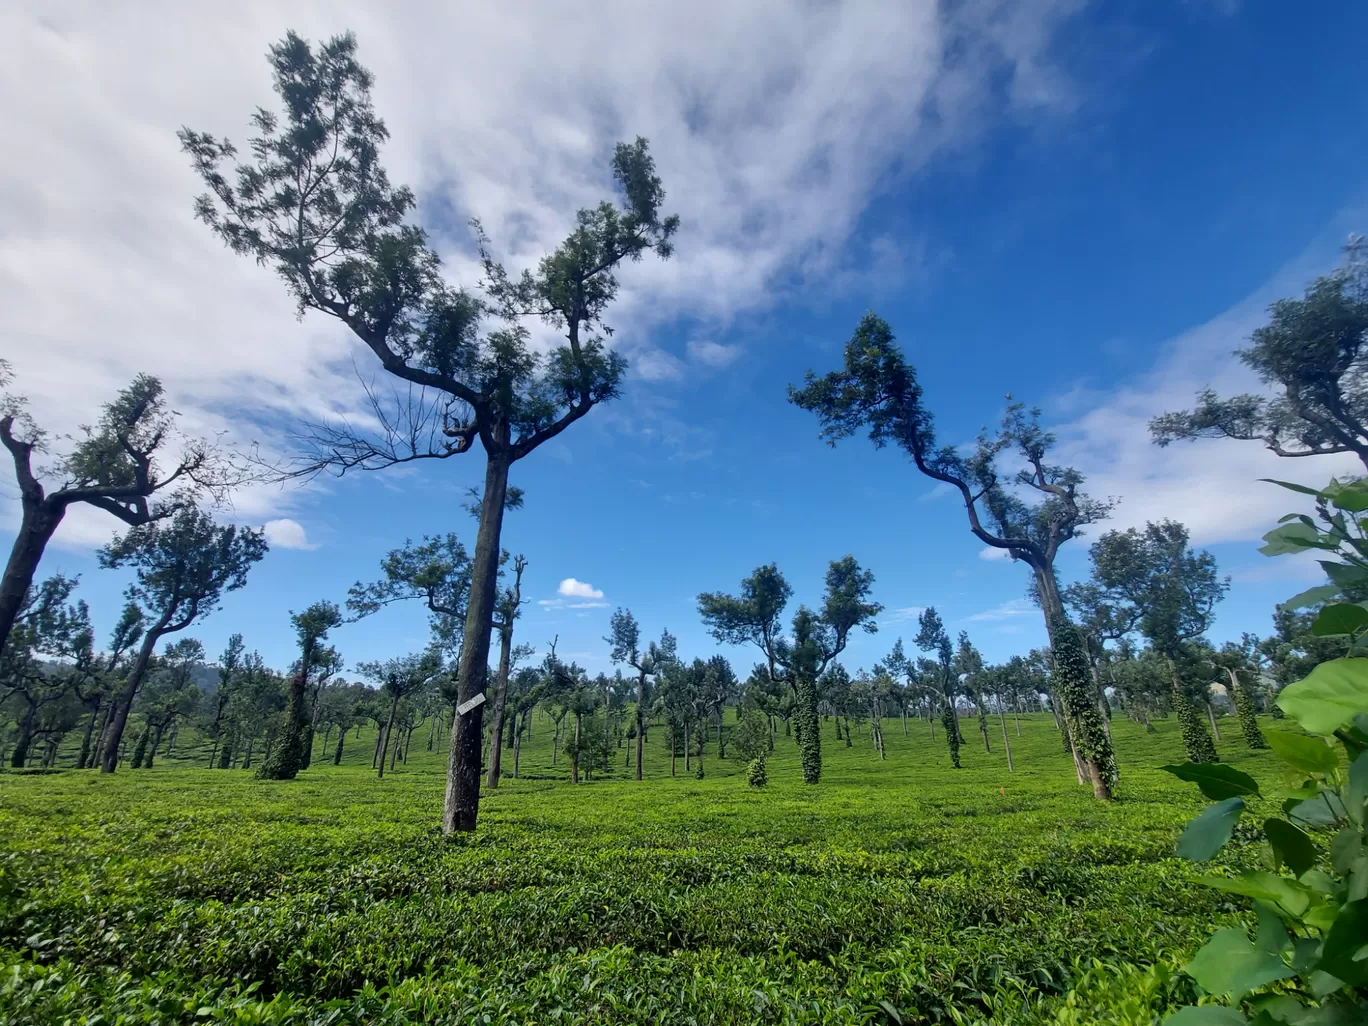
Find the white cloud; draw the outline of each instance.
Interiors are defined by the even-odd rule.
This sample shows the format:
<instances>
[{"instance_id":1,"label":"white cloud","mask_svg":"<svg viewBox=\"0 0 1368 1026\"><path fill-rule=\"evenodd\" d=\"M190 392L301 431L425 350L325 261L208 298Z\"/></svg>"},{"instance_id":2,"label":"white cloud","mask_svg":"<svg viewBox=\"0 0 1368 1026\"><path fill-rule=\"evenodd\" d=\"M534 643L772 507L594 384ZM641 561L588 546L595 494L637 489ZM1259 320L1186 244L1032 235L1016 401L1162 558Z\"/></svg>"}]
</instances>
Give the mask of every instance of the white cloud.
<instances>
[{"instance_id":1,"label":"white cloud","mask_svg":"<svg viewBox=\"0 0 1368 1026\"><path fill-rule=\"evenodd\" d=\"M603 599L604 593L587 582L583 582L571 577L562 580L557 589L560 596L588 599Z\"/></svg>"},{"instance_id":2,"label":"white cloud","mask_svg":"<svg viewBox=\"0 0 1368 1026\"><path fill-rule=\"evenodd\" d=\"M739 347L703 340L692 340L687 343L687 350L689 355L694 361L712 368L724 368L729 366L738 359L741 354Z\"/></svg>"},{"instance_id":3,"label":"white cloud","mask_svg":"<svg viewBox=\"0 0 1368 1026\"><path fill-rule=\"evenodd\" d=\"M684 366L676 357L660 349L650 349L639 352L632 361L630 369L644 381L654 382L678 380L683 376Z\"/></svg>"},{"instance_id":4,"label":"white cloud","mask_svg":"<svg viewBox=\"0 0 1368 1026\"><path fill-rule=\"evenodd\" d=\"M547 610L560 609L585 609L606 608L610 603L598 601L585 601L571 602L565 599L538 599L538 604Z\"/></svg>"},{"instance_id":5,"label":"white cloud","mask_svg":"<svg viewBox=\"0 0 1368 1026\"><path fill-rule=\"evenodd\" d=\"M286 518L267 520L264 525L265 537L270 546L275 548L309 550L319 547L309 542L305 529L297 520Z\"/></svg>"},{"instance_id":6,"label":"white cloud","mask_svg":"<svg viewBox=\"0 0 1368 1026\"><path fill-rule=\"evenodd\" d=\"M647 381L668 379L674 365L650 349L649 328L684 314L717 325L843 268L843 252L874 190L980 135L997 119L1072 109L1076 97L1050 58L1057 27L1079 7L1079 0L802 4L773 0L665 6L613 0L591 5L405 4L248 0L230 5L18 0L0 7L0 107L6 111L6 144L25 159L0 162L0 330L37 418L52 431L71 430L140 370L159 374L193 434L227 430L233 442L280 443L280 420L327 418L358 408L352 358L368 376L378 369L348 333L318 315L296 323L291 303L273 272L229 253L191 213L201 187L174 137L182 124L247 144L249 115L259 105L275 106L264 51L291 26L312 40L354 28L392 139L382 155L394 181L411 184L454 283L471 283L479 276L464 221L477 213L512 271L533 264L571 229L576 208L596 203L608 192L611 144L639 133L650 139L673 211L683 217L675 258L624 267L621 300L610 316L615 341ZM238 510L259 522L288 513L280 493L258 492L241 499ZM897 264L883 243L871 248L883 267ZM460 61L449 60L452 39L470 40Z\"/></svg>"},{"instance_id":7,"label":"white cloud","mask_svg":"<svg viewBox=\"0 0 1368 1026\"><path fill-rule=\"evenodd\" d=\"M1015 598L1007 601L992 609L980 612L964 618L965 622L1000 622L1027 615L1040 616L1040 610L1029 600L1022 598Z\"/></svg>"},{"instance_id":8,"label":"white cloud","mask_svg":"<svg viewBox=\"0 0 1368 1026\"><path fill-rule=\"evenodd\" d=\"M980 559L986 561L999 561L1012 559L1011 554L1007 549L991 546L987 546L980 550L979 555Z\"/></svg>"},{"instance_id":9,"label":"white cloud","mask_svg":"<svg viewBox=\"0 0 1368 1026\"><path fill-rule=\"evenodd\" d=\"M911 607L903 607L887 610L880 624L894 624L912 622L924 611L925 607L915 606Z\"/></svg>"},{"instance_id":10,"label":"white cloud","mask_svg":"<svg viewBox=\"0 0 1368 1026\"><path fill-rule=\"evenodd\" d=\"M1076 390L1062 400L1074 418L1055 429L1060 439L1059 462L1077 467L1087 475L1086 490L1095 497L1115 496L1121 500L1111 519L1091 532L1142 525L1147 521L1169 518L1186 524L1196 545L1255 540L1274 527L1281 514L1307 507L1296 495L1258 479L1275 478L1313 485L1324 484L1333 474L1362 473L1361 464L1350 454L1302 459L1279 458L1257 442L1221 440L1178 442L1161 449L1151 441L1147 422L1157 414L1192 407L1196 392L1209 385L1222 394L1264 390L1254 375L1231 354L1245 345L1252 330L1266 322L1266 305L1279 297L1298 294L1311 278L1335 265L1337 255L1330 246L1320 244L1282 270L1259 291L1216 318L1164 344L1153 372L1115 391Z\"/></svg>"}]
</instances>

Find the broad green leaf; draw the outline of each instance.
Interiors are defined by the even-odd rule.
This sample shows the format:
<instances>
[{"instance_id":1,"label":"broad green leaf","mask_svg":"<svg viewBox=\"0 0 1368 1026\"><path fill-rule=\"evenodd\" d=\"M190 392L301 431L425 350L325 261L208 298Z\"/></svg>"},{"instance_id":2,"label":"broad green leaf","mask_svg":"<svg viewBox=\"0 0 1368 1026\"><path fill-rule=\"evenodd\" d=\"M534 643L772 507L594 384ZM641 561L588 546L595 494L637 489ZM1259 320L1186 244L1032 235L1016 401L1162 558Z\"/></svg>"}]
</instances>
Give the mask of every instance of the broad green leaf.
<instances>
[{"instance_id":1,"label":"broad green leaf","mask_svg":"<svg viewBox=\"0 0 1368 1026\"><path fill-rule=\"evenodd\" d=\"M1279 608L1290 611L1306 607L1317 605L1337 597L1341 594L1341 590L1337 585L1329 584L1314 587L1306 590L1279 604Z\"/></svg>"},{"instance_id":2,"label":"broad green leaf","mask_svg":"<svg viewBox=\"0 0 1368 1026\"><path fill-rule=\"evenodd\" d=\"M1322 493L1317 489L1291 482L1284 481L1276 479L1258 479L1259 481L1278 485L1292 491L1302 494L1319 497Z\"/></svg>"},{"instance_id":3,"label":"broad green leaf","mask_svg":"<svg viewBox=\"0 0 1368 1026\"><path fill-rule=\"evenodd\" d=\"M1330 497L1331 502L1336 508L1347 512L1356 513L1368 510L1368 488L1360 482L1354 482L1336 490Z\"/></svg>"},{"instance_id":4,"label":"broad green leaf","mask_svg":"<svg viewBox=\"0 0 1368 1026\"><path fill-rule=\"evenodd\" d=\"M1163 1026L1249 1026L1249 1021L1236 1009L1220 1005L1200 1005L1183 1008L1164 1019Z\"/></svg>"},{"instance_id":5,"label":"broad green leaf","mask_svg":"<svg viewBox=\"0 0 1368 1026\"><path fill-rule=\"evenodd\" d=\"M1328 736L1361 713L1368 713L1368 659L1345 657L1321 663L1305 678L1283 689L1275 703L1310 733Z\"/></svg>"},{"instance_id":6,"label":"broad green leaf","mask_svg":"<svg viewBox=\"0 0 1368 1026\"><path fill-rule=\"evenodd\" d=\"M1354 863L1363 853L1362 832L1357 826L1345 826L1336 835L1331 844L1331 864L1337 874L1344 876L1348 875Z\"/></svg>"},{"instance_id":7,"label":"broad green leaf","mask_svg":"<svg viewBox=\"0 0 1368 1026\"><path fill-rule=\"evenodd\" d=\"M1289 513L1279 518L1278 523L1286 523L1296 521L1310 527L1315 528L1315 523L1308 515L1297 513Z\"/></svg>"},{"instance_id":8,"label":"broad green leaf","mask_svg":"<svg viewBox=\"0 0 1368 1026\"><path fill-rule=\"evenodd\" d=\"M1310 905L1312 896L1310 890L1294 880L1265 871L1245 871L1235 878L1215 877L1202 877L1201 882L1216 889L1264 900L1278 905L1293 916L1301 916Z\"/></svg>"},{"instance_id":9,"label":"broad green leaf","mask_svg":"<svg viewBox=\"0 0 1368 1026\"><path fill-rule=\"evenodd\" d=\"M1332 549L1336 547L1331 543L1323 542L1320 532L1301 523L1287 523L1265 534L1262 539L1267 543L1258 550L1263 554L1269 556L1300 552L1313 548Z\"/></svg>"},{"instance_id":10,"label":"broad green leaf","mask_svg":"<svg viewBox=\"0 0 1368 1026\"><path fill-rule=\"evenodd\" d=\"M1365 804L1368 800L1368 752L1357 755L1350 767L1348 784L1344 791L1344 801L1349 819L1361 827L1364 821L1363 815Z\"/></svg>"},{"instance_id":11,"label":"broad green leaf","mask_svg":"<svg viewBox=\"0 0 1368 1026\"><path fill-rule=\"evenodd\" d=\"M1281 731L1269 731L1264 734L1269 745L1277 755L1294 768L1304 772L1325 774L1333 772L1338 767L1338 753L1318 738Z\"/></svg>"},{"instance_id":12,"label":"broad green leaf","mask_svg":"<svg viewBox=\"0 0 1368 1026\"><path fill-rule=\"evenodd\" d=\"M1255 900L1254 905L1258 922L1255 943L1260 950L1270 954L1278 955L1291 948L1292 942L1285 925L1279 916L1275 907L1264 900Z\"/></svg>"},{"instance_id":13,"label":"broad green leaf","mask_svg":"<svg viewBox=\"0 0 1368 1026\"><path fill-rule=\"evenodd\" d=\"M1302 825L1333 827L1346 817L1346 810L1338 795L1331 789L1322 789L1320 795L1305 801L1284 803L1284 809L1290 820Z\"/></svg>"},{"instance_id":14,"label":"broad green leaf","mask_svg":"<svg viewBox=\"0 0 1368 1026\"><path fill-rule=\"evenodd\" d=\"M1320 560L1319 564L1333 583L1343 589L1359 587L1368 582L1368 568L1352 563L1340 563L1327 560Z\"/></svg>"},{"instance_id":15,"label":"broad green leaf","mask_svg":"<svg viewBox=\"0 0 1368 1026\"><path fill-rule=\"evenodd\" d=\"M1259 794L1257 782L1250 776L1227 765L1219 763L1165 765L1161 769L1186 781L1196 783L1204 796L1214 801L1221 801L1232 797Z\"/></svg>"},{"instance_id":16,"label":"broad green leaf","mask_svg":"<svg viewBox=\"0 0 1368 1026\"><path fill-rule=\"evenodd\" d=\"M1368 985L1368 959L1354 959L1356 954L1368 938L1368 899L1361 899L1344 904L1326 935L1321 957L1316 969L1356 986Z\"/></svg>"},{"instance_id":17,"label":"broad green leaf","mask_svg":"<svg viewBox=\"0 0 1368 1026\"><path fill-rule=\"evenodd\" d=\"M1294 975L1293 970L1278 956L1259 950L1248 939L1241 928L1227 928L1216 932L1184 968L1185 972L1194 978L1202 988L1212 995L1231 996L1237 1001L1250 991L1265 984Z\"/></svg>"},{"instance_id":18,"label":"broad green leaf","mask_svg":"<svg viewBox=\"0 0 1368 1026\"><path fill-rule=\"evenodd\" d=\"M1368 715L1358 714L1352 723L1337 730L1334 734L1342 743L1351 762L1368 750Z\"/></svg>"},{"instance_id":19,"label":"broad green leaf","mask_svg":"<svg viewBox=\"0 0 1368 1026\"><path fill-rule=\"evenodd\" d=\"M1356 633L1368 625L1368 610L1361 605L1346 603L1336 603L1325 606L1319 613L1311 626L1312 635L1321 637L1351 635Z\"/></svg>"},{"instance_id":20,"label":"broad green leaf","mask_svg":"<svg viewBox=\"0 0 1368 1026\"><path fill-rule=\"evenodd\" d=\"M1276 865L1280 867L1286 865L1294 875L1299 877L1317 863L1317 851L1314 844L1306 834L1288 821L1277 818L1268 818L1263 825L1264 832L1272 848Z\"/></svg>"},{"instance_id":21,"label":"broad green leaf","mask_svg":"<svg viewBox=\"0 0 1368 1026\"><path fill-rule=\"evenodd\" d=\"M1205 861L1215 856L1230 838L1236 823L1245 808L1245 801L1239 797L1233 797L1210 806L1188 824L1177 842L1176 852L1180 857L1193 861Z\"/></svg>"}]
</instances>

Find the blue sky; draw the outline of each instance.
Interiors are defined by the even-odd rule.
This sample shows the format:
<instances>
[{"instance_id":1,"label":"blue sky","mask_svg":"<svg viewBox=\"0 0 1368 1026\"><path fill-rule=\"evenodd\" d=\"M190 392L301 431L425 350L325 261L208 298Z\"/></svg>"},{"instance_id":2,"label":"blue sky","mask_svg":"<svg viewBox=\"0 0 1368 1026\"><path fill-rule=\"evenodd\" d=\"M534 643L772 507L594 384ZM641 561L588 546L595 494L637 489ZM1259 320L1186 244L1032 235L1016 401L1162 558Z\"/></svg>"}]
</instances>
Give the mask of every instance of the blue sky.
<instances>
[{"instance_id":1,"label":"blue sky","mask_svg":"<svg viewBox=\"0 0 1368 1026\"><path fill-rule=\"evenodd\" d=\"M626 270L623 303L608 319L634 366L623 396L514 467L527 506L506 518L504 546L529 558L520 639L607 671L606 625L614 606L631 607L649 636L668 626L688 657L714 652L694 609L698 591L731 589L758 564L777 561L802 601L817 602L826 563L849 552L876 574L876 598L889 608L876 635L855 640L846 662L866 667L915 631L911 610L933 604L994 661L1043 643L1039 613L1024 603L1025 568L982 557L960 507L895 454L854 438L832 451L817 441L815 420L785 403L785 385L834 366L861 313L873 308L891 323L921 378L944 440L965 441L1000 416L1006 392L1040 407L1096 494L1120 497L1114 527L1167 515L1184 520L1236 581L1211 637L1268 631L1271 605L1305 586L1307 566L1263 560L1256 539L1296 502L1254 478L1271 475L1317 482L1349 467L1334 461L1278 461L1249 442L1156 449L1143 424L1209 382L1228 390L1250 385L1229 354L1260 321L1264 305L1335 265L1345 234L1368 225L1368 146L1357 43L1368 36L1368 8L1350 2L1318 5L1315 18L1287 4L967 4L953 17L925 4L895 26L816 8L755 4L754 18L717 9L713 35L634 12L612 23L638 55L617 68L556 64L556 37L577 27L512 25L492 7L478 14L512 99L466 83L451 115L419 101L434 85L399 58L441 26L369 13L250 5L241 23L206 25L175 12L150 44L92 7L58 22L36 4L13 15L17 66L0 79L0 101L29 74L54 80L49 106L20 125L35 161L0 178L0 212L15 228L0 245L0 301L20 381L44 423L75 425L138 368L162 373L190 426L287 448L278 430L286 414L335 410L354 394L351 361L369 373L362 350L320 318L297 323L270 275L223 254L189 215L195 184L173 146L181 122L243 140L247 111L269 97L262 50L288 26L314 37L353 26L391 131L394 177L410 182L455 280L471 280L465 217L481 213L515 267L563 236L574 208L600 196L612 139L639 132L652 138L671 203L685 218L676 261ZM288 613L375 575L381 556L406 538L453 530L473 544L475 523L459 506L483 472L479 453L439 463L242 496L235 516L305 547L276 546L243 590L192 632L216 652L234 630L278 666L292 658ZM96 567L90 548L113 529L97 515L72 518L42 569L78 573L102 633L112 625L124 579ZM418 606L392 609L334 635L349 664L422 646L427 622ZM1086 571L1086 543L1073 542L1059 562L1066 582ZM163 61L184 79L184 93L167 98L149 71ZM603 593L586 609L556 591L567 577ZM523 139L497 106L517 101ZM753 656L729 651L743 676Z\"/></svg>"}]
</instances>

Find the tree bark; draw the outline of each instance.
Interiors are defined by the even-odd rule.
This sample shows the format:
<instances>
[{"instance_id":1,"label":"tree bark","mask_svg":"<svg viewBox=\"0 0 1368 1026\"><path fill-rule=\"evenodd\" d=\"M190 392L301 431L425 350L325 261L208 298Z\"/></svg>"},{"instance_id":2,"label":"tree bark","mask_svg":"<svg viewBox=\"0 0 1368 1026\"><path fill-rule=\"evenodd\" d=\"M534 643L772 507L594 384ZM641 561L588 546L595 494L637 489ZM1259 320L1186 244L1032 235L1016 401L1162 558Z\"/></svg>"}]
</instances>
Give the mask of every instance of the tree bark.
<instances>
[{"instance_id":1,"label":"tree bark","mask_svg":"<svg viewBox=\"0 0 1368 1026\"><path fill-rule=\"evenodd\" d=\"M511 614L508 624L500 626L500 658L496 682L496 687L487 761L486 786L493 790L498 787L501 765L501 757L511 659L512 637Z\"/></svg>"},{"instance_id":2,"label":"tree bark","mask_svg":"<svg viewBox=\"0 0 1368 1026\"><path fill-rule=\"evenodd\" d=\"M490 640L496 595L501 529L511 460L507 451L510 428L505 424L495 424L493 431L499 444L497 452L488 452L481 514L474 555L466 621L458 674L458 698L461 703L486 692ZM442 824L444 834L476 830L478 815L483 724L483 703L458 719L452 732Z\"/></svg>"},{"instance_id":3,"label":"tree bark","mask_svg":"<svg viewBox=\"0 0 1368 1026\"><path fill-rule=\"evenodd\" d=\"M82 744L75 769L84 769L90 763L92 738L94 733L94 726L98 718L101 705L97 703L96 707L92 710L84 732Z\"/></svg>"},{"instance_id":4,"label":"tree bark","mask_svg":"<svg viewBox=\"0 0 1368 1026\"><path fill-rule=\"evenodd\" d=\"M397 694L392 700L387 722L381 734L378 761L378 777L383 778L385 770L385 761L391 746L391 738L393 726L396 716L399 699Z\"/></svg>"},{"instance_id":5,"label":"tree bark","mask_svg":"<svg viewBox=\"0 0 1368 1026\"><path fill-rule=\"evenodd\" d=\"M165 614L160 622L147 631L125 682L124 688L116 703L101 768L101 773L112 773L117 769L118 753L133 700L140 686L156 645L162 636L162 630L170 620Z\"/></svg>"},{"instance_id":6,"label":"tree bark","mask_svg":"<svg viewBox=\"0 0 1368 1026\"><path fill-rule=\"evenodd\" d=\"M338 742L335 750L334 761L334 765L340 765L342 761L344 741L348 728L344 726L340 728Z\"/></svg>"},{"instance_id":7,"label":"tree bark","mask_svg":"<svg viewBox=\"0 0 1368 1026\"><path fill-rule=\"evenodd\" d=\"M646 676L645 672L639 672L636 707L635 711L636 731L635 745L636 751L636 762L635 779L639 781L643 780L644 750L644 718Z\"/></svg>"},{"instance_id":8,"label":"tree bark","mask_svg":"<svg viewBox=\"0 0 1368 1026\"><path fill-rule=\"evenodd\" d=\"M1008 769L1009 773L1014 771L1013 761L1008 732L1004 706L1002 701L1001 694L997 696L997 704L1006 755Z\"/></svg>"},{"instance_id":9,"label":"tree bark","mask_svg":"<svg viewBox=\"0 0 1368 1026\"><path fill-rule=\"evenodd\" d=\"M4 651L9 636L21 610L46 547L65 515L65 505L55 507L43 500L34 501L24 494L22 519L3 576L0 580L0 654Z\"/></svg>"}]
</instances>

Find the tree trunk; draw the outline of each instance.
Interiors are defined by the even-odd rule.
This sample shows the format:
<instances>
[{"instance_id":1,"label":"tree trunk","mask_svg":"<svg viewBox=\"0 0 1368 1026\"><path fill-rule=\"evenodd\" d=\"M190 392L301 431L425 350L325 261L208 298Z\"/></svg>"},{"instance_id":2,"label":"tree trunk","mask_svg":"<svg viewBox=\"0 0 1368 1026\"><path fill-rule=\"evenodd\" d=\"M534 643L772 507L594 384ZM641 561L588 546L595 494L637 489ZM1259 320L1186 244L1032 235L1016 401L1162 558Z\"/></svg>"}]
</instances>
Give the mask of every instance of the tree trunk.
<instances>
[{"instance_id":1,"label":"tree trunk","mask_svg":"<svg viewBox=\"0 0 1368 1026\"><path fill-rule=\"evenodd\" d=\"M339 737L334 756L334 765L340 765L343 755L344 741L348 728L342 725L339 732Z\"/></svg>"},{"instance_id":2,"label":"tree trunk","mask_svg":"<svg viewBox=\"0 0 1368 1026\"><path fill-rule=\"evenodd\" d=\"M684 736L685 770L687 774L691 770L690 724L686 721L684 725Z\"/></svg>"},{"instance_id":3,"label":"tree trunk","mask_svg":"<svg viewBox=\"0 0 1368 1026\"><path fill-rule=\"evenodd\" d=\"M523 731L522 724L515 724L515 729L513 741L513 756L514 764L513 775L515 779L519 777L520 761L520 750ZM521 719L525 721L527 713L523 712Z\"/></svg>"},{"instance_id":4,"label":"tree trunk","mask_svg":"<svg viewBox=\"0 0 1368 1026\"><path fill-rule=\"evenodd\" d=\"M21 521L3 576L0 580L0 653L4 652L7 641L23 605L46 546L64 517L65 505L53 506L45 501L30 502L26 496Z\"/></svg>"},{"instance_id":5,"label":"tree trunk","mask_svg":"<svg viewBox=\"0 0 1368 1026\"><path fill-rule=\"evenodd\" d=\"M75 769L85 769L90 762L92 738L94 731L94 726L99 714L101 703L97 702L96 706L91 713L84 732L82 744Z\"/></svg>"},{"instance_id":6,"label":"tree trunk","mask_svg":"<svg viewBox=\"0 0 1368 1026\"><path fill-rule=\"evenodd\" d=\"M511 666L512 630L511 612L509 622L500 626L500 658L497 677L488 753L488 767L486 777L486 786L493 790L498 787L501 765L502 742L504 733L509 674Z\"/></svg>"},{"instance_id":7,"label":"tree trunk","mask_svg":"<svg viewBox=\"0 0 1368 1026\"><path fill-rule=\"evenodd\" d=\"M160 621L146 633L139 651L126 679L123 690L117 700L101 769L102 774L116 771L118 760L118 750L121 743L132 703L142 681L156 645L162 636L163 630L169 622L169 614L164 614Z\"/></svg>"},{"instance_id":8,"label":"tree trunk","mask_svg":"<svg viewBox=\"0 0 1368 1026\"><path fill-rule=\"evenodd\" d=\"M378 760L378 777L383 778L385 770L385 761L391 745L391 737L393 726L396 716L399 698L396 694L392 701L387 721L379 740L380 746Z\"/></svg>"},{"instance_id":9,"label":"tree trunk","mask_svg":"<svg viewBox=\"0 0 1368 1026\"><path fill-rule=\"evenodd\" d=\"M106 744L108 729L111 723L115 702L111 699L103 701L104 713L94 746L87 764L87 768L92 768L101 763Z\"/></svg>"},{"instance_id":10,"label":"tree trunk","mask_svg":"<svg viewBox=\"0 0 1368 1026\"><path fill-rule=\"evenodd\" d=\"M1001 696L997 695L997 702L1000 724L1003 736L1004 745L1009 773L1014 771L1013 760L1010 745L1004 708Z\"/></svg>"},{"instance_id":11,"label":"tree trunk","mask_svg":"<svg viewBox=\"0 0 1368 1026\"><path fill-rule=\"evenodd\" d=\"M472 567L467 616L460 659L458 695L461 703L486 692L490 638L496 597L501 528L507 490L510 461L507 451L510 429L506 424L495 424L494 433L500 452L487 452L485 482L479 526ZM444 834L475 830L478 816L483 722L483 703L457 721L450 748L442 827Z\"/></svg>"},{"instance_id":12,"label":"tree trunk","mask_svg":"<svg viewBox=\"0 0 1368 1026\"><path fill-rule=\"evenodd\" d=\"M248 735L246 747L241 768L244 770L250 769L256 736L256 732L254 731Z\"/></svg>"},{"instance_id":13,"label":"tree trunk","mask_svg":"<svg viewBox=\"0 0 1368 1026\"><path fill-rule=\"evenodd\" d=\"M580 713L576 712L575 717L575 734L574 743L571 754L572 783L578 785L580 781L579 765L580 759L580 749L582 718Z\"/></svg>"},{"instance_id":14,"label":"tree trunk","mask_svg":"<svg viewBox=\"0 0 1368 1026\"><path fill-rule=\"evenodd\" d=\"M18 723L18 736L15 747L11 755L10 763L11 767L21 769L25 767L33 735L33 726L37 710L37 706L30 701L26 706L25 710Z\"/></svg>"},{"instance_id":15,"label":"tree trunk","mask_svg":"<svg viewBox=\"0 0 1368 1026\"><path fill-rule=\"evenodd\" d=\"M1221 742L1221 736L1210 700L1206 699L1204 703L1208 715L1208 719L1216 742Z\"/></svg>"},{"instance_id":16,"label":"tree trunk","mask_svg":"<svg viewBox=\"0 0 1368 1026\"><path fill-rule=\"evenodd\" d=\"M645 673L639 673L636 708L635 712L636 728L636 764L635 779L639 781L643 780L644 748L644 739Z\"/></svg>"},{"instance_id":17,"label":"tree trunk","mask_svg":"<svg viewBox=\"0 0 1368 1026\"><path fill-rule=\"evenodd\" d=\"M437 726L440 716L435 714L431 720L429 736L427 743L427 751L432 752L434 748Z\"/></svg>"}]
</instances>

